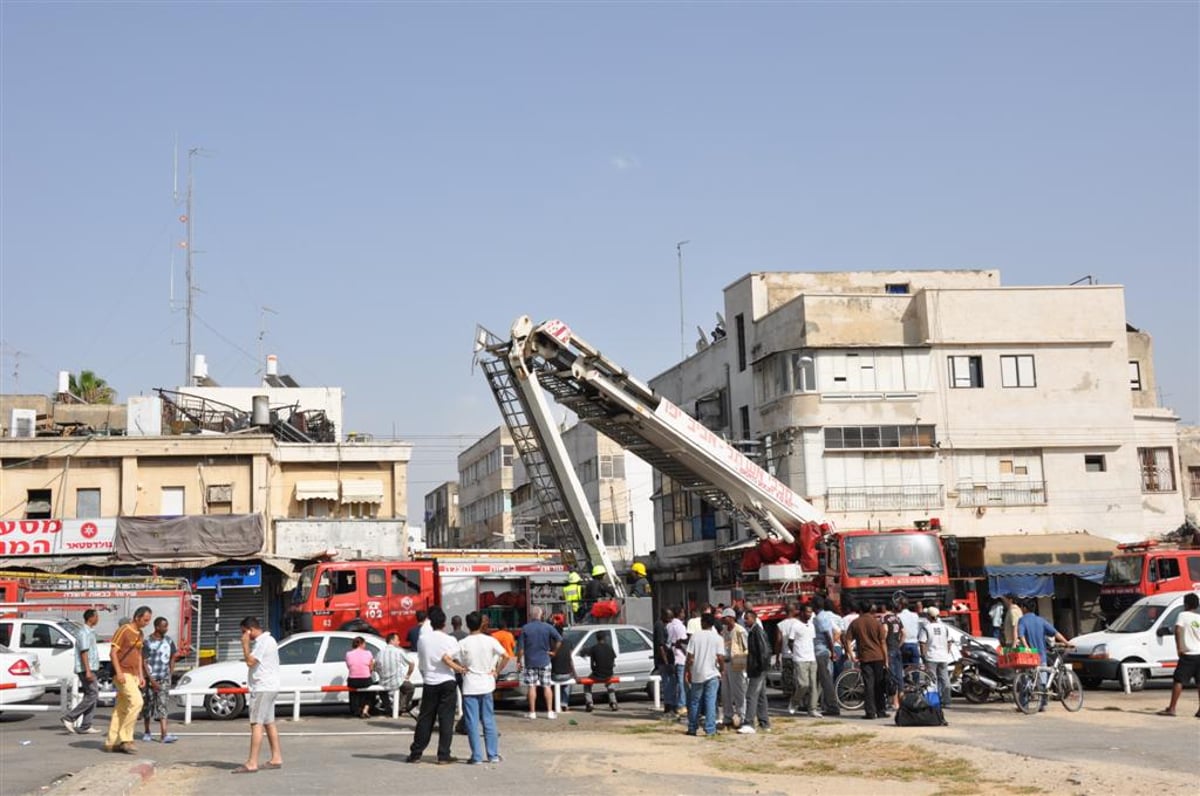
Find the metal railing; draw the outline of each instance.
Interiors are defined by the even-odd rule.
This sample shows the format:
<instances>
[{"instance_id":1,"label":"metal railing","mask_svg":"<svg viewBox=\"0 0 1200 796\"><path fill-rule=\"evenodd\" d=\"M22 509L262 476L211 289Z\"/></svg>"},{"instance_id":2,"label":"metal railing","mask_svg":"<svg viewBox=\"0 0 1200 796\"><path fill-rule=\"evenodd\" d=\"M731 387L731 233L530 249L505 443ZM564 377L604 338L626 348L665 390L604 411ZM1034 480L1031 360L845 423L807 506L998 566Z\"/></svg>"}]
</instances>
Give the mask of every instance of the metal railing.
<instances>
[{"instance_id":1,"label":"metal railing","mask_svg":"<svg viewBox=\"0 0 1200 796\"><path fill-rule=\"evenodd\" d=\"M1047 501L1044 481L1024 481L1022 482L998 482L960 486L958 490L958 507L968 507L1045 505Z\"/></svg>"},{"instance_id":2,"label":"metal railing","mask_svg":"<svg viewBox=\"0 0 1200 796\"><path fill-rule=\"evenodd\" d=\"M923 485L881 486L829 487L826 493L826 511L838 511L901 510L940 508L943 504L943 487L939 484L924 484Z\"/></svg>"}]
</instances>

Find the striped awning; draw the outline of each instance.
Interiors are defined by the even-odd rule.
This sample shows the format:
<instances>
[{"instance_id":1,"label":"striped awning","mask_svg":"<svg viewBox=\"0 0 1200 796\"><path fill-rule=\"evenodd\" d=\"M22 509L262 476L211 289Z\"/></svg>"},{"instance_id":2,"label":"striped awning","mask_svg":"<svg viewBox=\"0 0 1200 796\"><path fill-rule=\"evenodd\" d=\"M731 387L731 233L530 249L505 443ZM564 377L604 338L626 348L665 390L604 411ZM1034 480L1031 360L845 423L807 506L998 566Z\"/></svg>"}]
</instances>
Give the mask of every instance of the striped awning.
<instances>
[{"instance_id":1,"label":"striped awning","mask_svg":"<svg viewBox=\"0 0 1200 796\"><path fill-rule=\"evenodd\" d=\"M384 491L383 482L379 480L342 480L341 485L341 500L342 504L359 503L382 503Z\"/></svg>"},{"instance_id":2,"label":"striped awning","mask_svg":"<svg viewBox=\"0 0 1200 796\"><path fill-rule=\"evenodd\" d=\"M297 481L295 489L295 499L298 501L315 500L313 499L337 501L339 493L337 480L311 480L309 481Z\"/></svg>"}]
</instances>

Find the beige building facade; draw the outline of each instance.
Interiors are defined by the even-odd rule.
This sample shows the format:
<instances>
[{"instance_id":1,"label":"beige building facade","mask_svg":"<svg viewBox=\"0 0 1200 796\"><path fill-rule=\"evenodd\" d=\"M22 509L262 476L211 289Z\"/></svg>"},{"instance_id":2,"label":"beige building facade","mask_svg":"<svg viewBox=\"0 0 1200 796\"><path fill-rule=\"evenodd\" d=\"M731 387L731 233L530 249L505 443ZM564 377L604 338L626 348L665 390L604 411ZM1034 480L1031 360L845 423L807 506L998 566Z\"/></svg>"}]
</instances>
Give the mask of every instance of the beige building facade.
<instances>
[{"instance_id":1,"label":"beige building facade","mask_svg":"<svg viewBox=\"0 0 1200 796\"><path fill-rule=\"evenodd\" d=\"M512 547L514 540L512 509L514 446L507 428L501 425L483 437L458 456L459 521L460 525L457 542L448 546L455 547L495 548Z\"/></svg>"},{"instance_id":2,"label":"beige building facade","mask_svg":"<svg viewBox=\"0 0 1200 796\"><path fill-rule=\"evenodd\" d=\"M1183 517L1175 412L1157 405L1151 337L1127 325L1121 286L1005 287L994 269L969 271L879 271L836 273L750 273L724 289L724 330L691 357L651 381L652 387L728 439L743 442L772 472L844 528L902 526L936 517L948 533L969 537L1085 531L1117 541L1143 540L1179 526ZM660 480L658 556L679 562L733 541L743 533L726 518Z\"/></svg>"},{"instance_id":3,"label":"beige building facade","mask_svg":"<svg viewBox=\"0 0 1200 796\"><path fill-rule=\"evenodd\" d=\"M424 496L425 544L434 548L444 548L457 547L461 535L459 515L459 486L457 482L445 482Z\"/></svg>"}]
</instances>

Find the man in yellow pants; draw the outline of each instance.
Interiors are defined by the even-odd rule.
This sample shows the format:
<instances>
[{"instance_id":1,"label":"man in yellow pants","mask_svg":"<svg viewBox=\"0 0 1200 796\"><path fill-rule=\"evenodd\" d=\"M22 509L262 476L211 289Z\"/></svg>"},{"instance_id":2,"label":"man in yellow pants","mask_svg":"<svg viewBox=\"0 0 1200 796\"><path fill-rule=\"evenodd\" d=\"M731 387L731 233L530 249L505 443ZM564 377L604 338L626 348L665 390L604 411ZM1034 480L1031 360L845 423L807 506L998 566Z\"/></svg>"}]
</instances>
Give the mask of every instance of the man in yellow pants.
<instances>
[{"instance_id":1,"label":"man in yellow pants","mask_svg":"<svg viewBox=\"0 0 1200 796\"><path fill-rule=\"evenodd\" d=\"M143 606L136 609L132 620L119 628L111 641L111 661L113 669L113 681L117 691L116 703L104 747L105 751L137 754L137 749L133 742L135 725L143 704L141 689L144 685L143 640L142 629L148 625L153 617L151 607Z\"/></svg>"}]
</instances>

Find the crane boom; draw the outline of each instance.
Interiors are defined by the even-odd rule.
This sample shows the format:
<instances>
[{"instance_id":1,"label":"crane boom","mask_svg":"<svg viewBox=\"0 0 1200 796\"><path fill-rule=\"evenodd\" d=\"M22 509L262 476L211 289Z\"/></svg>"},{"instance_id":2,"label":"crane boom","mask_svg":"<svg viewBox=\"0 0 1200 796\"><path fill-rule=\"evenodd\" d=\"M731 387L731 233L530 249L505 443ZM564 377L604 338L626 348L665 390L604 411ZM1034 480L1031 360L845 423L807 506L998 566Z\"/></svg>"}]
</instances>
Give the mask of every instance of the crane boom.
<instances>
[{"instance_id":1,"label":"crane boom","mask_svg":"<svg viewBox=\"0 0 1200 796\"><path fill-rule=\"evenodd\" d=\"M762 539L773 533L788 543L794 541L794 533L805 523L826 523L824 516L813 506L699 422L575 334L565 323L556 319L535 325L527 315L513 322L510 339L487 349L498 358L503 357L515 378L539 396L547 392L591 426L648 462L687 491L743 519ZM558 435L551 418L548 436ZM572 479L575 473L566 461Z\"/></svg>"}]
</instances>

